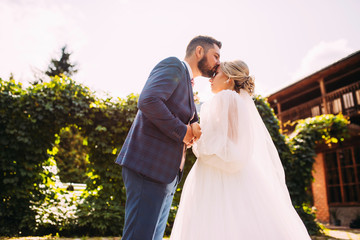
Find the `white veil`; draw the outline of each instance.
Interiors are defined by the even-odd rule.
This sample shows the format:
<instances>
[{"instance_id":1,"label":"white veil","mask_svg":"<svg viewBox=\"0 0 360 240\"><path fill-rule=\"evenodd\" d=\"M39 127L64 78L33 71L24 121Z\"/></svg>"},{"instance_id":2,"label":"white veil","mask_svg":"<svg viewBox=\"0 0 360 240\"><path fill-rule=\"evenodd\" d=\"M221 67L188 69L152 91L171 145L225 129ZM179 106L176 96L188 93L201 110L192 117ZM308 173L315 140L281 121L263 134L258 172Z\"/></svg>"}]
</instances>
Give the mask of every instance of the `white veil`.
<instances>
[{"instance_id":1,"label":"white veil","mask_svg":"<svg viewBox=\"0 0 360 240\"><path fill-rule=\"evenodd\" d=\"M285 197L288 202L289 196L285 181L285 176L283 167L276 148L269 133L264 124L252 98L245 90L241 90L239 94L231 90L223 90L215 95L211 100L203 104L200 114L200 123L203 133L201 137L193 147L193 151L199 160L216 168L232 173L237 173L243 171L251 171L257 174L258 180L267 185L268 189L276 192Z\"/></svg>"}]
</instances>

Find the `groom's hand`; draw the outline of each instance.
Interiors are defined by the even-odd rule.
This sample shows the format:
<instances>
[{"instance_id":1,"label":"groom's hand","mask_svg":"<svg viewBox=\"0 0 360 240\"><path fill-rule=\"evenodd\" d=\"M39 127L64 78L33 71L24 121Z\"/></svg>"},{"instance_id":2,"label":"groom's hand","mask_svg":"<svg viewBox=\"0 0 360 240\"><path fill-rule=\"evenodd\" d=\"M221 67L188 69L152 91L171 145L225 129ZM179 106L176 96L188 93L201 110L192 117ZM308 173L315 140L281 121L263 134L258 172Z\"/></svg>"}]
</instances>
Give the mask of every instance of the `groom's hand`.
<instances>
[{"instance_id":1,"label":"groom's hand","mask_svg":"<svg viewBox=\"0 0 360 240\"><path fill-rule=\"evenodd\" d=\"M192 141L194 137L192 129L188 124L187 127L187 131L185 136L183 140L183 142L187 145L191 144Z\"/></svg>"},{"instance_id":2,"label":"groom's hand","mask_svg":"<svg viewBox=\"0 0 360 240\"><path fill-rule=\"evenodd\" d=\"M195 122L191 124L191 126L193 133L194 137L193 141L195 142L201 137L202 133L201 128L199 124L200 123Z\"/></svg>"}]
</instances>

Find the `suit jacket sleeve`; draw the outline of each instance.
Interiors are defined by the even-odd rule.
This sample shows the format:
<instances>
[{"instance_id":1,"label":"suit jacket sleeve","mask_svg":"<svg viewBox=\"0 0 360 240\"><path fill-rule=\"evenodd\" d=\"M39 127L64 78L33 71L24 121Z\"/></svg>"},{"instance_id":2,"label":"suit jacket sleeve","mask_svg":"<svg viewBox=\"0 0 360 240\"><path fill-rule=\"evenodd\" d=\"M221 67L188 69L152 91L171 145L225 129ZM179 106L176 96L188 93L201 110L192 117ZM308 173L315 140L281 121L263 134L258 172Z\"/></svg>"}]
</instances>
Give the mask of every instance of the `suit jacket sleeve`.
<instances>
[{"instance_id":1,"label":"suit jacket sleeve","mask_svg":"<svg viewBox=\"0 0 360 240\"><path fill-rule=\"evenodd\" d=\"M191 124L197 122L199 122L199 119L198 114L196 109L195 107L195 112L194 117L190 122Z\"/></svg>"},{"instance_id":2,"label":"suit jacket sleeve","mask_svg":"<svg viewBox=\"0 0 360 240\"><path fill-rule=\"evenodd\" d=\"M158 65L152 72L140 95L138 103L138 107L149 120L161 131L166 135L178 142L182 142L187 130L187 126L176 116L171 112L165 103L170 97L179 84L182 79L182 66L180 61L178 62L175 61L170 63Z\"/></svg>"}]
</instances>

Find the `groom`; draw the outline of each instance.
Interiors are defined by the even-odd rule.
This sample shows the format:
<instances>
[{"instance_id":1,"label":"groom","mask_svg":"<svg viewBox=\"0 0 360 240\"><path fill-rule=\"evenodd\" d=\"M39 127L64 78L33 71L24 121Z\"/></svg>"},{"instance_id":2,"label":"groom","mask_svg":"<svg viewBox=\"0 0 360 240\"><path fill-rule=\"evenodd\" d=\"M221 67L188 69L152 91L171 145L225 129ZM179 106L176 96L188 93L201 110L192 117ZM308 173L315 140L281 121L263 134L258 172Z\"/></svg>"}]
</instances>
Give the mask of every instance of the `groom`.
<instances>
[{"instance_id":1,"label":"groom","mask_svg":"<svg viewBox=\"0 0 360 240\"><path fill-rule=\"evenodd\" d=\"M161 240L165 231L168 215L176 188L181 178L185 159L186 146L197 140L192 131L191 124L198 122L198 118L194 103L192 85L193 78L200 76L211 77L214 73L219 64L221 42L207 36L197 36L188 43L184 62L174 57L170 57L157 64L151 72L138 100L138 112L126 139L115 162L122 166L122 174L126 190L127 199L125 209L125 223L122 240Z\"/></svg>"}]
</instances>

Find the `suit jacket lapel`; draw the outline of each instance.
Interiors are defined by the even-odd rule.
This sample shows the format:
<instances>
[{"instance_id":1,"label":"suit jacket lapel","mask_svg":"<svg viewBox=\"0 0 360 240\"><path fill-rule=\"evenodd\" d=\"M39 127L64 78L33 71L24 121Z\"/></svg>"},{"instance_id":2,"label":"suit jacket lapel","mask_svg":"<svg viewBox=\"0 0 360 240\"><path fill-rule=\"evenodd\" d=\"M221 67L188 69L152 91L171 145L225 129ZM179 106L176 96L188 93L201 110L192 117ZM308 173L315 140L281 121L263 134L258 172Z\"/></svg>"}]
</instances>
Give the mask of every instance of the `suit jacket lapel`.
<instances>
[{"instance_id":1,"label":"suit jacket lapel","mask_svg":"<svg viewBox=\"0 0 360 240\"><path fill-rule=\"evenodd\" d=\"M192 87L191 82L189 71L187 68L186 64L184 62L183 64L185 68L187 73L186 75L187 85L189 93L189 100L190 104L191 112L192 115L190 120L192 119L194 114L195 114L195 107L194 100L193 91Z\"/></svg>"}]
</instances>

